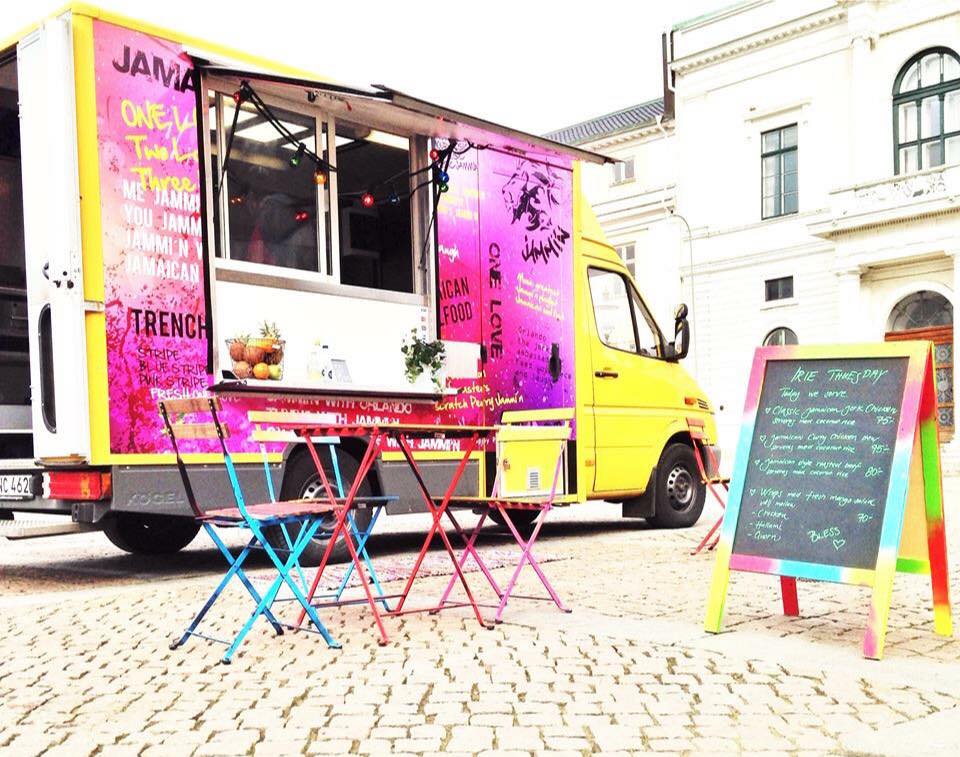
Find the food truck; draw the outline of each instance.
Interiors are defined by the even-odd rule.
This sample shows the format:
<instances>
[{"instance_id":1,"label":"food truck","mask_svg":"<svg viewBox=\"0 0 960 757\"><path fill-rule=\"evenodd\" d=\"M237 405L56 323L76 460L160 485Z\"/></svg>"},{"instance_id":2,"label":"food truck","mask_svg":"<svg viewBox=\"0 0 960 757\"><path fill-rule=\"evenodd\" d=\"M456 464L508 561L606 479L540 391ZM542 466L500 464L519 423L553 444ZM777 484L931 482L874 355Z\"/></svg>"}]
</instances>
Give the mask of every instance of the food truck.
<instances>
[{"instance_id":1,"label":"food truck","mask_svg":"<svg viewBox=\"0 0 960 757\"><path fill-rule=\"evenodd\" d=\"M318 491L317 475L301 443L260 447L250 441L247 411L266 407L332 414L349 421L495 424L505 409L575 408L575 433L566 452L563 488L577 499L622 502L623 514L670 527L690 526L700 514L705 494L693 455L695 443L717 444L711 404L681 364L690 338L684 306L666 335L653 319L638 286L606 240L580 189L580 164L608 159L452 110L385 87L350 86L77 3L7 41L0 53L0 515L0 533L11 538L100 529L121 549L145 553L175 552L196 533L156 404L166 398L203 395L218 381L274 390L268 399L232 393L223 410L248 498L267 497L263 461L281 497L308 496ZM410 512L420 504L397 452L388 452L363 486L366 490L401 495L389 512ZM221 459L199 440L189 450L200 501L212 507L228 496ZM457 440L426 439L415 449L425 477L447 481L457 456ZM476 453L461 484L471 494L491 486L494 451ZM347 476L357 468L356 449L344 438L340 459ZM70 515L63 525L33 525L25 513ZM702 442L691 439L690 422L704 430ZM543 486L530 469L529 491Z\"/></svg>"}]
</instances>

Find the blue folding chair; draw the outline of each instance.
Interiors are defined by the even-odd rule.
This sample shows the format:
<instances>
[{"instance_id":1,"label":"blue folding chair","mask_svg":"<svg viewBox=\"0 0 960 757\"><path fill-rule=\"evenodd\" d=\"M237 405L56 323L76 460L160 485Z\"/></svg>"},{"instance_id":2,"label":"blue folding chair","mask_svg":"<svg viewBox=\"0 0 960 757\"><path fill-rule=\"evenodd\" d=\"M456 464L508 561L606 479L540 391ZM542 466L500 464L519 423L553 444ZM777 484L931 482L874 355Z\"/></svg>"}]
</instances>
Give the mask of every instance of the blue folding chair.
<instances>
[{"instance_id":1,"label":"blue folding chair","mask_svg":"<svg viewBox=\"0 0 960 757\"><path fill-rule=\"evenodd\" d=\"M271 610L281 587L286 584L306 612L316 632L320 634L331 648L340 648L291 576L291 570L300 570L299 556L319 530L324 517L337 511L337 504L327 500L310 499L247 505L226 442L229 432L219 419L220 403L218 398L189 398L161 401L160 410L176 456L176 461L188 502L196 517L229 564L227 572L181 637L170 645L174 650L193 636L228 645L221 662L228 663L258 618L263 616L280 636L285 625L280 623ZM236 506L205 511L198 504L178 441L216 438L219 442ZM200 623L234 576L238 578L257 606L232 642L206 635L197 630ZM252 550L258 548L266 553L278 572L277 577L262 597L242 569ZM239 528L249 530L252 537L235 557L217 533L220 528ZM284 561L264 535L264 528L280 526L288 537L287 557ZM296 539L290 540L287 527L298 526ZM208 421L186 420L206 415Z\"/></svg>"},{"instance_id":2,"label":"blue folding chair","mask_svg":"<svg viewBox=\"0 0 960 757\"><path fill-rule=\"evenodd\" d=\"M295 411L268 411L250 411L247 416L252 426L250 438L259 443L270 499L276 502L276 496L269 465L266 443L279 443L302 442L302 438L292 432L268 427L272 424L292 424L304 415ZM348 513L347 520L359 556L364 562L377 596L377 600L388 613L390 608L376 571L367 551L366 544L387 504L399 498L395 496L369 496L355 498L354 503L357 508L368 508L372 511L370 521L363 530L359 528L352 513ZM337 449L340 439L334 436L312 437L309 443L326 446L329 450L337 498L345 499L345 489ZM343 602L342 596L356 567L351 560L337 588L330 592L315 595L313 603L314 608L330 607L353 603L352 599ZM309 589L306 579L298 563L297 569L305 594ZM282 533L289 550L294 542L286 528L282 527ZM318 538L331 538L332 528L325 529L321 527ZM366 601L358 598L357 603Z\"/></svg>"}]
</instances>

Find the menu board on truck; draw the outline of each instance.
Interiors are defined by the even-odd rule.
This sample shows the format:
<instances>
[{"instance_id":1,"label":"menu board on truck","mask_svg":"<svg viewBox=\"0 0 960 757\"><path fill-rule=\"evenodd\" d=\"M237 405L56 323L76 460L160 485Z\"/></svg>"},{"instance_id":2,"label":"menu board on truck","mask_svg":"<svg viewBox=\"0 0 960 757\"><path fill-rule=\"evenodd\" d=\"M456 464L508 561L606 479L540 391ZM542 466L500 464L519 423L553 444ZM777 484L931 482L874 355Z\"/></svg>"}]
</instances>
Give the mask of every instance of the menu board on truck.
<instances>
[{"instance_id":1,"label":"menu board on truck","mask_svg":"<svg viewBox=\"0 0 960 757\"><path fill-rule=\"evenodd\" d=\"M157 404L161 399L202 393L209 383L206 367L208 330L205 311L196 99L193 67L179 45L95 19L94 28L97 122L102 219L107 363L111 453L168 451L159 427Z\"/></svg>"},{"instance_id":2,"label":"menu board on truck","mask_svg":"<svg viewBox=\"0 0 960 757\"><path fill-rule=\"evenodd\" d=\"M497 422L503 410L572 407L575 400L574 373L573 290L572 171L570 164L497 150L457 145L448 168L450 192L442 195L438 212L438 325L442 339L480 342L483 352L483 376L459 401L483 409L485 422Z\"/></svg>"}]
</instances>

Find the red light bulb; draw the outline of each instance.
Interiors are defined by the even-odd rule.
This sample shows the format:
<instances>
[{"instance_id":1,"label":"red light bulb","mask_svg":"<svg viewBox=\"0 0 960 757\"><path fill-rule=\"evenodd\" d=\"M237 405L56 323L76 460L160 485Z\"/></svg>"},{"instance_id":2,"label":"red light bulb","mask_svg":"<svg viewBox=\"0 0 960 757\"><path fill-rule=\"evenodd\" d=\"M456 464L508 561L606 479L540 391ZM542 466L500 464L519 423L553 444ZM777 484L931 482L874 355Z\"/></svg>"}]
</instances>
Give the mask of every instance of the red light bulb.
<instances>
[{"instance_id":1,"label":"red light bulb","mask_svg":"<svg viewBox=\"0 0 960 757\"><path fill-rule=\"evenodd\" d=\"M371 208L374 204L375 200L373 195L369 192L365 192L361 197L361 203L363 207L367 208Z\"/></svg>"},{"instance_id":2,"label":"red light bulb","mask_svg":"<svg viewBox=\"0 0 960 757\"><path fill-rule=\"evenodd\" d=\"M436 148L432 148L429 152L429 156L431 161L435 161L438 160L439 156L439 152Z\"/></svg>"}]
</instances>

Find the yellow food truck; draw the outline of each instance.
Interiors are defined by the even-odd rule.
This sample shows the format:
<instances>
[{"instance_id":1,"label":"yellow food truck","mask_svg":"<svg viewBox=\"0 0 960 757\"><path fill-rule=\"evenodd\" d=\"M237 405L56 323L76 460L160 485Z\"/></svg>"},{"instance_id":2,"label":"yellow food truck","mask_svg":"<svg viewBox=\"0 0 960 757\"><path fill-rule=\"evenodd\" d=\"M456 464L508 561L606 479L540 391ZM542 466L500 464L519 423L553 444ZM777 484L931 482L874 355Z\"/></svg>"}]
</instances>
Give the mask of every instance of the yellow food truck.
<instances>
[{"instance_id":1,"label":"yellow food truck","mask_svg":"<svg viewBox=\"0 0 960 757\"><path fill-rule=\"evenodd\" d=\"M652 318L638 287L605 239L580 189L580 163L607 159L381 87L352 87L78 3L8 40L0 52L0 491L0 534L14 538L101 528L115 545L130 552L163 553L182 549L196 533L157 409L161 399L200 395L221 380L274 389L270 402L234 392L224 408L244 486L266 498L262 450L250 441L246 412L259 406L320 410L350 420L493 424L506 410L575 407L575 434L566 451L564 490L578 499L622 502L623 514L669 527L690 526L698 519L705 496L692 445L717 443L711 403L680 364L690 342L685 307L679 306L669 339ZM284 498L317 492L317 474L300 444L267 447L268 472ZM363 487L400 496L389 512L410 512L420 503L395 453L387 453ZM229 496L219 458L199 440L189 451L200 501L214 507ZM423 440L417 450L425 477L448 481L457 441ZM473 493L490 485L493 452L477 453L461 484ZM33 526L22 513L68 514L69 524ZM341 456L347 475L358 467L346 438ZM705 442L691 439L690 424L705 430Z\"/></svg>"}]
</instances>

